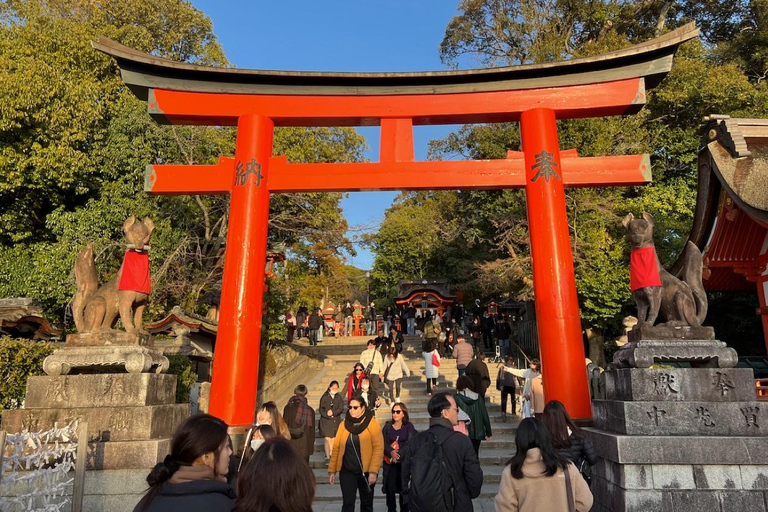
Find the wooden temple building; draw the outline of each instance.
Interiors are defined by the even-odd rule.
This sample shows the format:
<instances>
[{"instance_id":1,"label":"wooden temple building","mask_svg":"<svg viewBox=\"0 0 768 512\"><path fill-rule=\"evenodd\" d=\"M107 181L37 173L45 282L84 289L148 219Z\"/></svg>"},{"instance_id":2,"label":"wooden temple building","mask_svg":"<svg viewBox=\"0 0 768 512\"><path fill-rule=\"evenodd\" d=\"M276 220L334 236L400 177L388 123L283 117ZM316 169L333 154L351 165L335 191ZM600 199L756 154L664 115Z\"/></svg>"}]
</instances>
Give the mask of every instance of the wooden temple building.
<instances>
[{"instance_id":1,"label":"wooden temple building","mask_svg":"<svg viewBox=\"0 0 768 512\"><path fill-rule=\"evenodd\" d=\"M0 335L5 335L17 338L23 338L42 341L53 341L60 340L62 336L62 330L52 325L45 316L39 303L36 299L28 298L2 298L0 302Z\"/></svg>"},{"instance_id":2,"label":"wooden temple building","mask_svg":"<svg viewBox=\"0 0 768 512\"><path fill-rule=\"evenodd\" d=\"M755 313L761 317L765 346L768 353L768 119L740 119L717 115L705 117L703 143L698 156L698 184L697 203L690 240L703 251L704 285L708 291L740 291L757 292L760 306ZM682 266L682 256L673 268L672 273L680 273Z\"/></svg>"},{"instance_id":3,"label":"wooden temple building","mask_svg":"<svg viewBox=\"0 0 768 512\"><path fill-rule=\"evenodd\" d=\"M155 346L167 355L185 355L190 359L200 382L211 381L212 364L218 327L217 322L207 318L186 311L179 306L175 306L168 315L158 321L145 325L145 329L153 335Z\"/></svg>"},{"instance_id":4,"label":"wooden temple building","mask_svg":"<svg viewBox=\"0 0 768 512\"><path fill-rule=\"evenodd\" d=\"M399 283L398 297L394 298L397 309L401 310L411 305L424 316L427 311L433 312L436 311L441 315L455 303L456 297L450 293L450 286L447 280L443 279L435 280L404 280Z\"/></svg>"}]
</instances>

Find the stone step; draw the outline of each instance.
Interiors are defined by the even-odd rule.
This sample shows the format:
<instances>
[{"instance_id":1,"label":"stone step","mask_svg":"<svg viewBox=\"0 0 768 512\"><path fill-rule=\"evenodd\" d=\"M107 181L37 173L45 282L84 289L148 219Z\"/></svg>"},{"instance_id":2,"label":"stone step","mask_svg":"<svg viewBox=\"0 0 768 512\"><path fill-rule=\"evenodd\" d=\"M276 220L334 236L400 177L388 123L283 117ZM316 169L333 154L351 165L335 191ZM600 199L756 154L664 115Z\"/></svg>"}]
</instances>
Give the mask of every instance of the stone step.
<instances>
[{"instance_id":1,"label":"stone step","mask_svg":"<svg viewBox=\"0 0 768 512\"><path fill-rule=\"evenodd\" d=\"M499 450L513 452L515 447L515 437L516 427L510 431L512 432L504 431L505 432L493 436L491 440L483 441L481 448L481 452L487 449ZM315 441L315 452L324 453L324 439L319 437Z\"/></svg>"},{"instance_id":2,"label":"stone step","mask_svg":"<svg viewBox=\"0 0 768 512\"><path fill-rule=\"evenodd\" d=\"M480 461L484 474L484 483L481 498L475 503L483 503L483 509L493 510L492 501L498 491L498 483L505 464L514 452L514 438L520 418L511 416L505 421L501 421L500 392L492 386L487 391L486 402L494 435L490 441L484 441L480 449ZM304 383L309 389L308 399L310 404L316 408L329 383L335 379L343 386L370 337L328 338L317 347L308 349L326 358L326 366L313 375L308 375ZM426 381L423 375L424 361L421 355L421 337L406 337L403 353L412 375L403 379L400 398L408 406L411 422L417 430L422 431L429 427L429 416L426 410L429 398L426 393ZM315 504L313 509L317 511L336 510L341 508L341 491L338 485L329 485L324 456L324 439L315 438L315 451L310 458L310 464L317 480ZM458 373L454 359L444 358L439 373L438 383L433 392L454 391ZM381 425L390 418L389 405L384 399L388 392L386 385L381 384L382 405L377 412L377 418ZM375 488L374 511L385 510L384 497L380 483ZM496 365L488 364L491 377L495 381ZM307 344L307 340L301 340L298 344Z\"/></svg>"},{"instance_id":3,"label":"stone step","mask_svg":"<svg viewBox=\"0 0 768 512\"><path fill-rule=\"evenodd\" d=\"M325 480L326 484L322 485L319 480L316 487L315 498L315 503L319 502L340 501L342 496L340 486L338 482L332 486L327 484L328 480L326 476ZM499 483L484 483L479 499L489 499L495 497L498 492ZM377 482L374 492L374 503L380 502L384 504L386 496L381 490L381 485Z\"/></svg>"},{"instance_id":4,"label":"stone step","mask_svg":"<svg viewBox=\"0 0 768 512\"><path fill-rule=\"evenodd\" d=\"M488 484L498 484L500 481L501 475L506 465L491 465L483 467L484 487ZM329 480L329 475L326 468L315 468L312 469L316 479L318 489L322 486L330 487ZM380 469L379 478L377 482L377 491L381 493L381 479L384 471ZM341 490L339 489L339 497L341 497ZM337 487L335 483L333 487Z\"/></svg>"}]
</instances>

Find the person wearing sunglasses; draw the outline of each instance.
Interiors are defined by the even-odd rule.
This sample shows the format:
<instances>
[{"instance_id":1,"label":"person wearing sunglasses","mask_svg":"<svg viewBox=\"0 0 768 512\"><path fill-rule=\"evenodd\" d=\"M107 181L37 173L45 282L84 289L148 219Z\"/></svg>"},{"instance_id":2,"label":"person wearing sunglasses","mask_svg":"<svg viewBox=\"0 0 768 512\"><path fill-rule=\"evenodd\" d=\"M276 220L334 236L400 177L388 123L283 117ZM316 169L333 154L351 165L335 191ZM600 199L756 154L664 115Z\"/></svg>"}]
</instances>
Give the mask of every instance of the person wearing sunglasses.
<instances>
[{"instance_id":1,"label":"person wearing sunglasses","mask_svg":"<svg viewBox=\"0 0 768 512\"><path fill-rule=\"evenodd\" d=\"M348 377L346 386L347 394L347 401L351 400L354 395L360 393L362 389L362 382L366 377L364 370L364 368L361 363L356 363L352 372Z\"/></svg>"},{"instance_id":2,"label":"person wearing sunglasses","mask_svg":"<svg viewBox=\"0 0 768 512\"><path fill-rule=\"evenodd\" d=\"M379 470L382 464L384 444L381 427L361 397L355 396L349 402L348 413L339 428L334 439L330 464L328 468L330 485L335 485L337 473L342 492L343 501L342 512L354 512L358 491L360 496L360 512L373 512L374 488Z\"/></svg>"},{"instance_id":3,"label":"person wearing sunglasses","mask_svg":"<svg viewBox=\"0 0 768 512\"><path fill-rule=\"evenodd\" d=\"M385 494L388 512L397 512L396 495L399 495L400 512L408 512L409 508L402 495L401 467L401 450L417 432L414 426L410 422L407 407L399 401L392 406L392 419L386 422L382 432L384 440L384 457L382 489Z\"/></svg>"}]
</instances>

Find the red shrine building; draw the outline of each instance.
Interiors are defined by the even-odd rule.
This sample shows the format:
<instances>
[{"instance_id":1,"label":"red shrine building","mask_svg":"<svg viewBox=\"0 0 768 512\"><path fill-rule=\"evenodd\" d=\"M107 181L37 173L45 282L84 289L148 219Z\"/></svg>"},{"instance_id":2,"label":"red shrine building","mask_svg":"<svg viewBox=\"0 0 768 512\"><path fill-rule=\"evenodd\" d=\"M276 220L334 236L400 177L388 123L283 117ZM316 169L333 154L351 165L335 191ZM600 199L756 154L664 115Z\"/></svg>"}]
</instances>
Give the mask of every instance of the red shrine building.
<instances>
[{"instance_id":1,"label":"red shrine building","mask_svg":"<svg viewBox=\"0 0 768 512\"><path fill-rule=\"evenodd\" d=\"M697 203L690 239L703 251L704 285L708 291L738 291L757 292L759 307L755 313L761 318L766 349L768 354L768 119L739 119L713 114L705 119L703 144L698 157L699 177ZM672 273L682 265L678 262Z\"/></svg>"},{"instance_id":2,"label":"red shrine building","mask_svg":"<svg viewBox=\"0 0 768 512\"><path fill-rule=\"evenodd\" d=\"M456 300L455 296L450 294L450 287L447 280L428 280L401 281L399 284L399 296L394 299L397 309L401 311L412 304L417 311L421 311L422 315L429 311L437 311L442 318L446 310L450 309Z\"/></svg>"}]
</instances>

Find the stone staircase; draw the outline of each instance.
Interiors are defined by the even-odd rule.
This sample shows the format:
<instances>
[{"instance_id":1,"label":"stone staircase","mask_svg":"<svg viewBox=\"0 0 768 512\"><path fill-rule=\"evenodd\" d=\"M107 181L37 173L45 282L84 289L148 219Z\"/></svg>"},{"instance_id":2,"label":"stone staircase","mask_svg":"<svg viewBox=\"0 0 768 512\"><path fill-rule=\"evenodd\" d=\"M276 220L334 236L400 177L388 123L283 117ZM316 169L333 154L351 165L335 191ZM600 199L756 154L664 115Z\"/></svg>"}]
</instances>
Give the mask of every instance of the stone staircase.
<instances>
[{"instance_id":1,"label":"stone staircase","mask_svg":"<svg viewBox=\"0 0 768 512\"><path fill-rule=\"evenodd\" d=\"M514 450L514 438L519 418L508 416L507 421L501 421L500 392L495 389L496 365L490 362L489 370L493 382L487 393L486 401L494 435L491 440L483 442L480 449L480 461L484 474L484 484L481 496L476 502L475 510L493 510L492 498L496 495L502 469ZM344 337L340 338L325 338L321 345L308 349L333 361L314 373L307 375L304 383L309 389L308 399L311 406L317 410L322 395L331 381L336 380L342 386L370 337ZM418 431L426 430L429 425L429 416L426 409L429 398L426 392L426 382L423 376L424 362L421 356L421 337L406 337L403 354L413 376L404 379L400 399L408 406L410 419ZM341 506L341 491L338 485L330 486L324 458L323 438L316 438L315 452L309 459L317 480L315 510L339 510ZM458 373L454 359L443 359L436 391L454 390ZM391 417L389 405L382 398L382 405L377 412L377 418L382 426ZM380 485L376 486L374 510L386 510L385 501ZM285 396L283 401L277 403L281 408L289 397ZM301 340L297 343L306 345L306 340Z\"/></svg>"}]
</instances>

